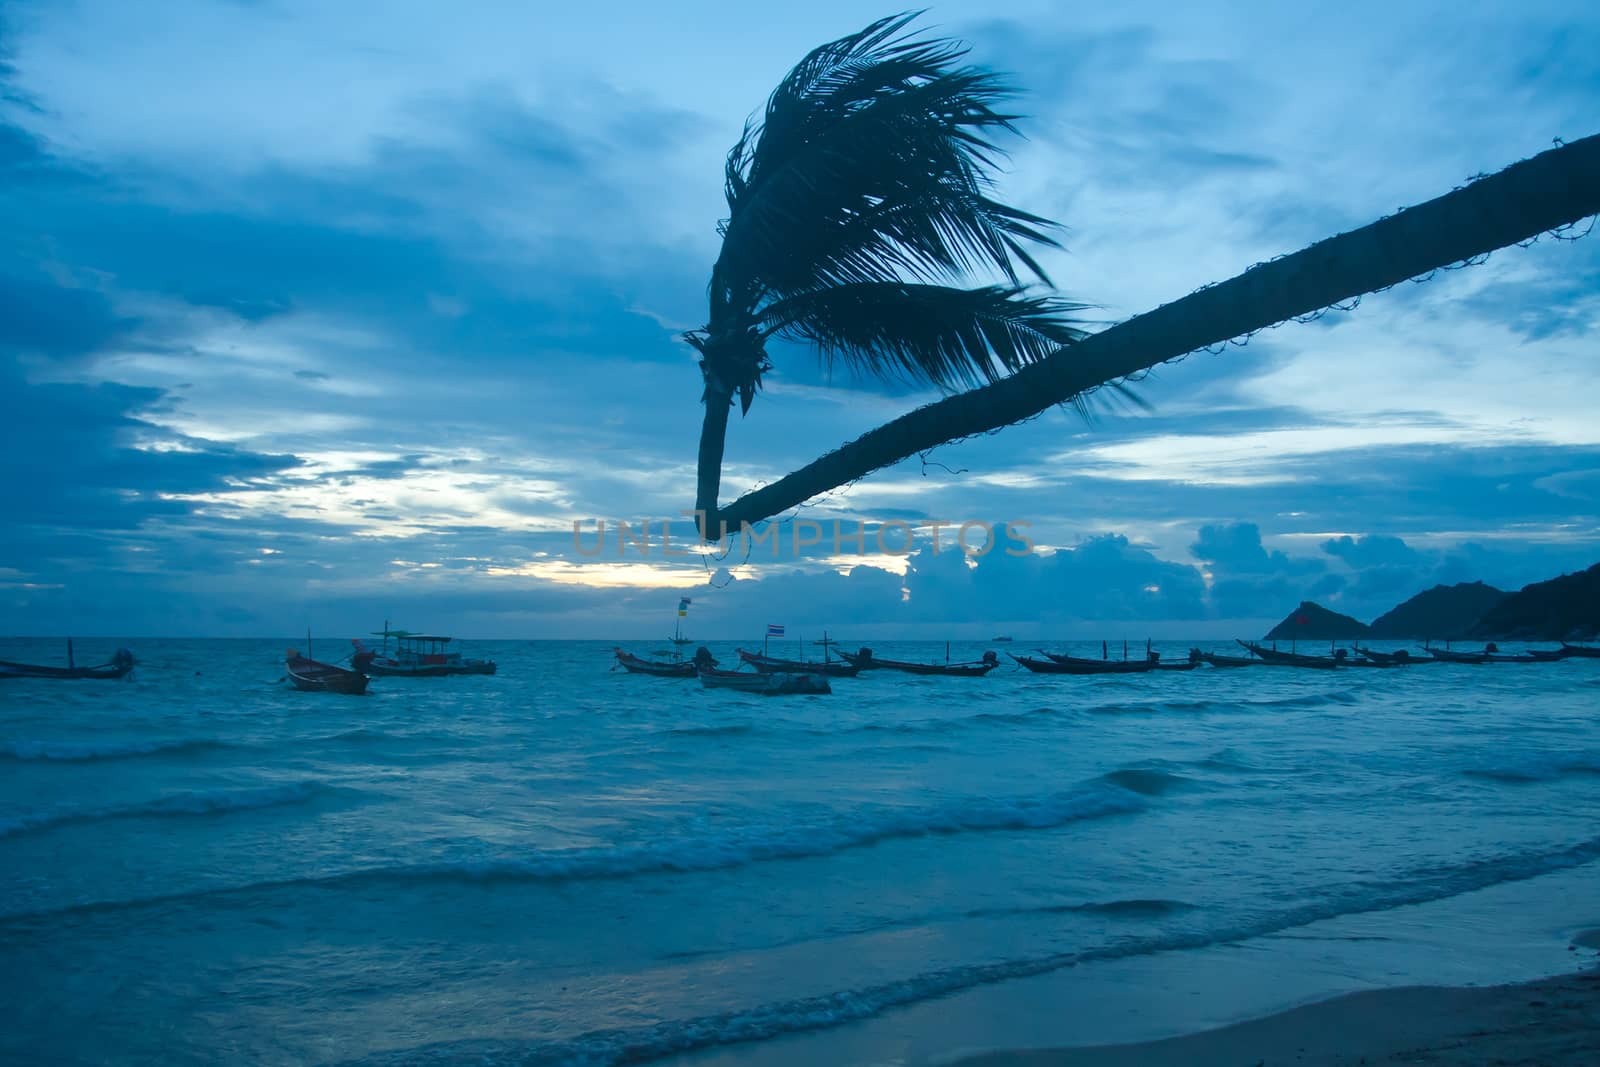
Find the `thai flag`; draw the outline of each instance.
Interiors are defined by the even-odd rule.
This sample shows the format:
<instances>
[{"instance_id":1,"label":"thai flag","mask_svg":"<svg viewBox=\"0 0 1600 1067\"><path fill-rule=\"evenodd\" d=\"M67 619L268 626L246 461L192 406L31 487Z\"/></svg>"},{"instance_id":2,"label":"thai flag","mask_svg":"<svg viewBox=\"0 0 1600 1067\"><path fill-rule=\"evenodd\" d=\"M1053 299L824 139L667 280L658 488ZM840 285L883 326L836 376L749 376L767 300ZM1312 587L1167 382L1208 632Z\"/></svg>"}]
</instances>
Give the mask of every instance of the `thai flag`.
<instances>
[{"instance_id":1,"label":"thai flag","mask_svg":"<svg viewBox=\"0 0 1600 1067\"><path fill-rule=\"evenodd\" d=\"M766 636L770 638L775 637L784 637L784 625L768 624L766 632Z\"/></svg>"}]
</instances>

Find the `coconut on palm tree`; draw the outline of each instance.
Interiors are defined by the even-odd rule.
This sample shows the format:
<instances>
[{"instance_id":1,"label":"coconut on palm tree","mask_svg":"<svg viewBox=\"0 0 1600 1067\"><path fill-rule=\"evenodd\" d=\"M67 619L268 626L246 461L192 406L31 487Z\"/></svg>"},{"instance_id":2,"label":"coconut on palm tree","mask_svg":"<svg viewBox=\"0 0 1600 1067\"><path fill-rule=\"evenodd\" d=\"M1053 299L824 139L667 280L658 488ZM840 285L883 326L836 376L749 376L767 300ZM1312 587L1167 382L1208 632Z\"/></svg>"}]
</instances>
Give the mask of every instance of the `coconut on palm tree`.
<instances>
[{"instance_id":1,"label":"coconut on palm tree","mask_svg":"<svg viewBox=\"0 0 1600 1067\"><path fill-rule=\"evenodd\" d=\"M728 217L721 226L722 247L711 276L709 321L685 337L699 352L705 387L697 498L704 532L717 529L718 492L729 415L735 400L747 414L769 364L768 341L779 339L810 344L829 366L837 362L873 377L906 379L943 388L992 382L1083 337L1070 316L1082 306L1029 292L1025 277L1049 284L1029 246L1053 247L1052 222L996 200L993 182L1001 154L996 137L1014 133L1016 116L1003 110L1013 91L998 75L963 63L964 45L907 33L913 15L896 15L811 51L780 83L759 120L749 122L726 162ZM960 284L986 274L986 284Z\"/></svg>"}]
</instances>

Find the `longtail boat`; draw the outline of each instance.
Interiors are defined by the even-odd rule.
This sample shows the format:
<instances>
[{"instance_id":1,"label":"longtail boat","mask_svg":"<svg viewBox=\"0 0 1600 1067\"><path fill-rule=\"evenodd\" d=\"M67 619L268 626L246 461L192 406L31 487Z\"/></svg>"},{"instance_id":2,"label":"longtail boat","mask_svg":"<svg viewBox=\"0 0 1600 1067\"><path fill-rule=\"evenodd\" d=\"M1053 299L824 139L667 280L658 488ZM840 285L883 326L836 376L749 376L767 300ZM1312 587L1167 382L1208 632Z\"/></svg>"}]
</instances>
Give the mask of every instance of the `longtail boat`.
<instances>
[{"instance_id":1,"label":"longtail boat","mask_svg":"<svg viewBox=\"0 0 1600 1067\"><path fill-rule=\"evenodd\" d=\"M1219 668L1239 668L1263 665L1264 661L1254 657L1240 657L1202 651L1195 647L1190 653L1191 657Z\"/></svg>"},{"instance_id":2,"label":"longtail boat","mask_svg":"<svg viewBox=\"0 0 1600 1067\"><path fill-rule=\"evenodd\" d=\"M696 676L697 670L695 662L688 660L660 660L646 659L630 654L618 646L612 650L619 666L629 673L647 674L660 677L691 678Z\"/></svg>"},{"instance_id":3,"label":"longtail boat","mask_svg":"<svg viewBox=\"0 0 1600 1067\"><path fill-rule=\"evenodd\" d=\"M1195 669L1199 662L1192 651L1189 660L1162 664L1160 654L1152 651L1148 640L1144 660L1128 660L1126 641L1123 646L1123 657L1121 661L1110 661L1108 645L1102 641L1102 656L1099 660L1052 653L1040 650L1041 654L1057 664L1068 664L1082 669L1077 673L1139 673L1139 670L1121 670L1089 669L1098 665L1102 667L1112 662L1145 664L1143 669L1154 670L1183 671Z\"/></svg>"},{"instance_id":4,"label":"longtail boat","mask_svg":"<svg viewBox=\"0 0 1600 1067\"><path fill-rule=\"evenodd\" d=\"M1446 662L1466 664L1481 664L1489 662L1489 654L1485 652L1463 652L1446 649L1425 648L1425 651L1436 660Z\"/></svg>"},{"instance_id":5,"label":"longtail boat","mask_svg":"<svg viewBox=\"0 0 1600 1067\"><path fill-rule=\"evenodd\" d=\"M861 669L850 662L807 662L778 658L738 649L737 652L742 661L754 667L756 671L763 673L815 674L830 677L855 677Z\"/></svg>"},{"instance_id":6,"label":"longtail boat","mask_svg":"<svg viewBox=\"0 0 1600 1067\"><path fill-rule=\"evenodd\" d=\"M700 666L715 667L717 662L706 647L700 646L692 659L684 659L682 651L683 647L694 642L685 636L682 629L682 622L692 601L686 597L679 600L677 619L671 641L673 648L670 652L655 652L654 656L671 656L666 659L655 658L647 659L629 653L619 647L614 647L613 652L617 662L611 669L619 667L630 673L640 673L659 677L694 678Z\"/></svg>"},{"instance_id":7,"label":"longtail boat","mask_svg":"<svg viewBox=\"0 0 1600 1067\"><path fill-rule=\"evenodd\" d=\"M1496 643L1488 642L1483 650L1489 662L1506 663L1535 663L1550 662L1565 658L1565 653L1560 650L1526 650L1520 653L1503 654Z\"/></svg>"},{"instance_id":8,"label":"longtail boat","mask_svg":"<svg viewBox=\"0 0 1600 1067\"><path fill-rule=\"evenodd\" d=\"M1562 650L1566 657L1585 658L1600 658L1600 647L1574 644L1562 642Z\"/></svg>"},{"instance_id":9,"label":"longtail boat","mask_svg":"<svg viewBox=\"0 0 1600 1067\"><path fill-rule=\"evenodd\" d=\"M698 672L699 679L705 688L730 689L762 695L820 695L832 693L827 677L814 672L788 673L771 672L767 673L723 670L712 667L701 667Z\"/></svg>"},{"instance_id":10,"label":"longtail boat","mask_svg":"<svg viewBox=\"0 0 1600 1067\"><path fill-rule=\"evenodd\" d=\"M80 667L75 664L72 641L68 638L67 647L68 667L57 667L0 660L0 679L13 678L26 678L64 680L113 680L122 678L132 671L136 662L131 652L124 648L117 649L110 661L100 665Z\"/></svg>"},{"instance_id":11,"label":"longtail boat","mask_svg":"<svg viewBox=\"0 0 1600 1067\"><path fill-rule=\"evenodd\" d=\"M1047 659L1039 659L1011 654L1011 658L1033 673L1080 675L1145 673L1155 669L1155 660L1108 660L1080 659L1072 657L1054 657L1046 653Z\"/></svg>"},{"instance_id":12,"label":"longtail boat","mask_svg":"<svg viewBox=\"0 0 1600 1067\"><path fill-rule=\"evenodd\" d=\"M1361 646L1353 646L1356 653L1367 661L1390 666L1398 666L1439 661L1412 656L1408 650L1402 649L1392 652L1383 652L1374 650Z\"/></svg>"},{"instance_id":13,"label":"longtail boat","mask_svg":"<svg viewBox=\"0 0 1600 1067\"><path fill-rule=\"evenodd\" d=\"M355 667L371 675L407 677L438 677L454 675L494 675L498 667L493 660L464 659L460 652L448 649L451 637L425 635L402 630L391 630L386 620L384 631L372 633L385 639L381 650L366 649L358 638L352 642L356 650L352 662ZM395 650L391 653L388 646L390 637L395 638Z\"/></svg>"},{"instance_id":14,"label":"longtail boat","mask_svg":"<svg viewBox=\"0 0 1600 1067\"><path fill-rule=\"evenodd\" d=\"M1255 643L1240 640L1238 643L1250 651L1268 665L1318 669L1336 669L1342 665L1339 659L1332 657L1309 656L1267 648Z\"/></svg>"},{"instance_id":15,"label":"longtail boat","mask_svg":"<svg viewBox=\"0 0 1600 1067\"><path fill-rule=\"evenodd\" d=\"M286 651L286 674L295 688L303 691L326 692L350 695L360 695L365 693L369 680L367 675L358 670L352 670L313 660L292 649Z\"/></svg>"},{"instance_id":16,"label":"longtail boat","mask_svg":"<svg viewBox=\"0 0 1600 1067\"><path fill-rule=\"evenodd\" d=\"M936 663L930 664L876 658L870 648L863 648L854 653L839 651L840 656L851 665L863 670L882 669L924 676L967 677L983 677L1000 664L994 651L987 651L980 660L963 663L949 663L947 645L947 661L942 664Z\"/></svg>"}]
</instances>

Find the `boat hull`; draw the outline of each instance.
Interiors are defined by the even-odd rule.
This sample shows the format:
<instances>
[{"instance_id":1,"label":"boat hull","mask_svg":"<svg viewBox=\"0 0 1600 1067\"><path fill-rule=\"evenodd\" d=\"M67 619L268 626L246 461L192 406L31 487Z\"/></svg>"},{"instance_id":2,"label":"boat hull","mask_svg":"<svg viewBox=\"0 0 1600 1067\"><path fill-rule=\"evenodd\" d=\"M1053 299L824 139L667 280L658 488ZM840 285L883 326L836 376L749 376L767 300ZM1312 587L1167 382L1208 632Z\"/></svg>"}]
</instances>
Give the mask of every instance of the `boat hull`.
<instances>
[{"instance_id":1,"label":"boat hull","mask_svg":"<svg viewBox=\"0 0 1600 1067\"><path fill-rule=\"evenodd\" d=\"M1464 653L1448 650L1426 649L1430 656L1437 661L1462 664L1481 664L1489 662L1490 658L1487 653Z\"/></svg>"},{"instance_id":2,"label":"boat hull","mask_svg":"<svg viewBox=\"0 0 1600 1067\"><path fill-rule=\"evenodd\" d=\"M1215 653L1198 652L1198 658L1202 661L1218 668L1239 668L1263 665L1264 661L1250 657L1238 657Z\"/></svg>"},{"instance_id":3,"label":"boat hull","mask_svg":"<svg viewBox=\"0 0 1600 1067\"><path fill-rule=\"evenodd\" d=\"M136 660L127 649L118 649L112 660L104 664L87 667L56 667L7 661L0 661L0 678L66 680L114 680L123 678L135 668Z\"/></svg>"},{"instance_id":4,"label":"boat hull","mask_svg":"<svg viewBox=\"0 0 1600 1067\"><path fill-rule=\"evenodd\" d=\"M1340 661L1331 657L1315 657L1283 652L1247 642L1238 642L1261 659L1265 665L1315 669L1337 669L1342 665Z\"/></svg>"},{"instance_id":5,"label":"boat hull","mask_svg":"<svg viewBox=\"0 0 1600 1067\"><path fill-rule=\"evenodd\" d=\"M851 665L863 670L873 670L880 669L923 676L966 677L983 677L999 665L998 660L953 664L928 664L880 659L869 654L841 652L840 656Z\"/></svg>"},{"instance_id":6,"label":"boat hull","mask_svg":"<svg viewBox=\"0 0 1600 1067\"><path fill-rule=\"evenodd\" d=\"M402 664L388 664L375 660L363 665L363 671L374 676L397 677L439 677L455 675L494 675L498 668L493 661L466 661L460 664L446 665L423 665L413 666Z\"/></svg>"},{"instance_id":7,"label":"boat hull","mask_svg":"<svg viewBox=\"0 0 1600 1067\"><path fill-rule=\"evenodd\" d=\"M286 674L295 689L308 692L321 692L345 695L365 695L369 680L366 674L311 660L300 657L286 661Z\"/></svg>"},{"instance_id":8,"label":"boat hull","mask_svg":"<svg viewBox=\"0 0 1600 1067\"><path fill-rule=\"evenodd\" d=\"M738 671L726 671L708 668L699 671L699 679L704 687L710 689L725 689L764 695L820 695L832 693L827 677L812 673L757 673Z\"/></svg>"},{"instance_id":9,"label":"boat hull","mask_svg":"<svg viewBox=\"0 0 1600 1067\"><path fill-rule=\"evenodd\" d=\"M1430 658L1426 659L1411 655L1409 651L1403 649L1392 652L1381 652L1358 646L1354 646L1358 655L1371 662L1389 666L1401 666L1421 663L1440 662Z\"/></svg>"},{"instance_id":10,"label":"boat hull","mask_svg":"<svg viewBox=\"0 0 1600 1067\"><path fill-rule=\"evenodd\" d=\"M748 664L761 673L804 674L820 675L831 678L840 677L855 677L861 668L847 662L808 663L775 658L739 649L738 654L742 661Z\"/></svg>"},{"instance_id":11,"label":"boat hull","mask_svg":"<svg viewBox=\"0 0 1600 1067\"><path fill-rule=\"evenodd\" d=\"M695 677L697 672L695 664L689 661L673 662L663 662L643 659L618 648L613 650L618 664L627 672L661 677L680 678L686 679Z\"/></svg>"},{"instance_id":12,"label":"boat hull","mask_svg":"<svg viewBox=\"0 0 1600 1067\"><path fill-rule=\"evenodd\" d=\"M1031 657L1011 655L1013 659L1027 669L1035 673L1074 675L1134 674L1151 672L1155 667L1155 661L1118 661L1076 660L1036 659Z\"/></svg>"}]
</instances>

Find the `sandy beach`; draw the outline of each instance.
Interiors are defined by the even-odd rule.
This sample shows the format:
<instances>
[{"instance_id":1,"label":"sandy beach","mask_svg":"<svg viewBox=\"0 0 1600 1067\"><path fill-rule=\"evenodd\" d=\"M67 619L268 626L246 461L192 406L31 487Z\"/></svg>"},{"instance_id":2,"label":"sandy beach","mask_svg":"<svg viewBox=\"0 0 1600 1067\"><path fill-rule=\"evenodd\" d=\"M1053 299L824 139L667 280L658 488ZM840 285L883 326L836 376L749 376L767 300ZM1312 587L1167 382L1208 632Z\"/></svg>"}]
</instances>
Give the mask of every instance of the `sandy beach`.
<instances>
[{"instance_id":1,"label":"sandy beach","mask_svg":"<svg viewBox=\"0 0 1600 1067\"><path fill-rule=\"evenodd\" d=\"M1215 1030L1159 1041L1120 1045L992 1053L959 1060L960 1067L1345 1067L1351 1065L1428 1064L1443 1067L1581 1067L1600 1062L1600 968L1524 984L1467 988L1418 987L1358 992ZM1600 931L1590 931L1573 939L1577 950L1600 950Z\"/></svg>"}]
</instances>

